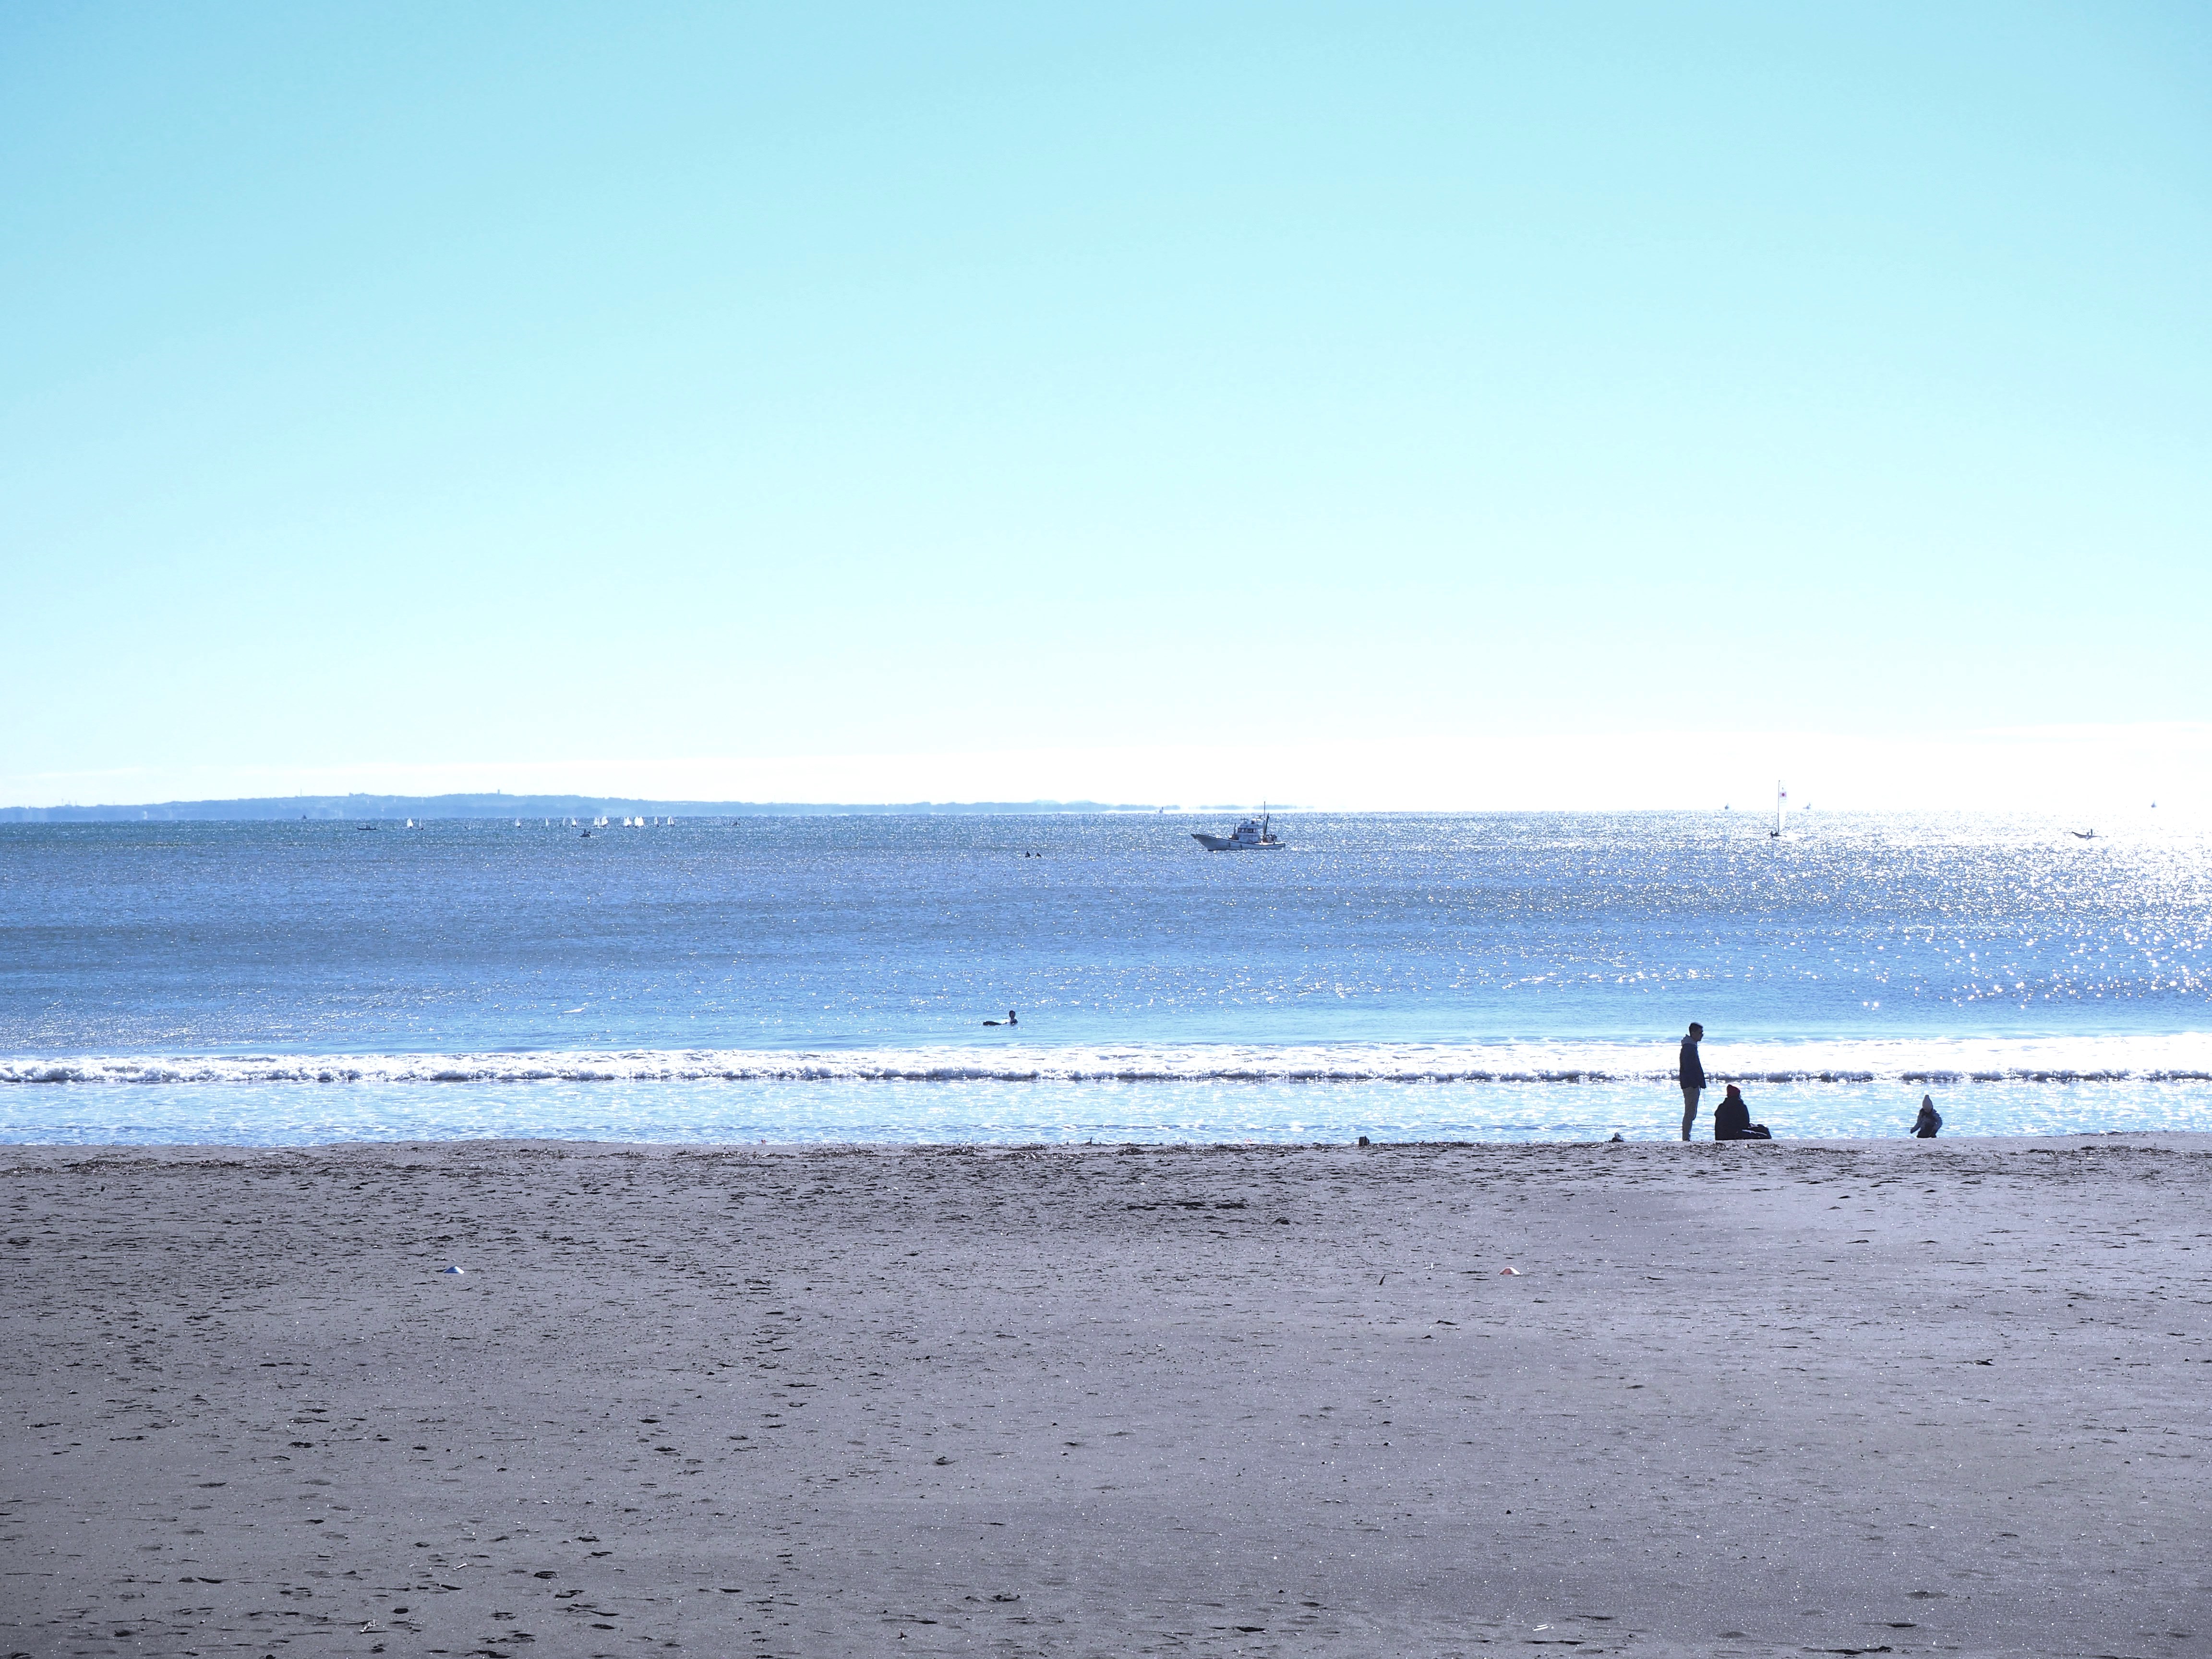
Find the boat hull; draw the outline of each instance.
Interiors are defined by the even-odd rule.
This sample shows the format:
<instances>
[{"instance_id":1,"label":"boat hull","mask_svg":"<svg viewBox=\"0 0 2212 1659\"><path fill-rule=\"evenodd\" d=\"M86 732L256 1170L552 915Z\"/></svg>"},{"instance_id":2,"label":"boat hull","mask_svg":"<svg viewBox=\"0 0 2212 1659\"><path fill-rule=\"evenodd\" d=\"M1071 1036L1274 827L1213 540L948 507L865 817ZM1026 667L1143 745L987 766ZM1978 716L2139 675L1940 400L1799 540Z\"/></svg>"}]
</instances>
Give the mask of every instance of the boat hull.
<instances>
[{"instance_id":1,"label":"boat hull","mask_svg":"<svg viewBox=\"0 0 2212 1659\"><path fill-rule=\"evenodd\" d=\"M1240 841L1232 836L1227 837L1193 831L1193 837L1206 850L1212 852L1243 850L1264 851L1283 850L1285 844L1281 841L1254 842Z\"/></svg>"}]
</instances>

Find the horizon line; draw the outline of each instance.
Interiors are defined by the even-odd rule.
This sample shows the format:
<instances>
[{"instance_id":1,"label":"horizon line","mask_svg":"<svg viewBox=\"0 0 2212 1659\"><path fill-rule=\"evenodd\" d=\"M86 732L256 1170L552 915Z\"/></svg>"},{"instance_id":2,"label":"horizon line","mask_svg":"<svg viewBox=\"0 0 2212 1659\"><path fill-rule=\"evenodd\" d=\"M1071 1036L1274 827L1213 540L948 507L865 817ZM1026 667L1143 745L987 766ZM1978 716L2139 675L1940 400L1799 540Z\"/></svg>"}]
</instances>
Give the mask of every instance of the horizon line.
<instances>
[{"instance_id":1,"label":"horizon line","mask_svg":"<svg viewBox=\"0 0 2212 1659\"><path fill-rule=\"evenodd\" d=\"M343 795L250 796L145 802L0 806L0 824L229 822L384 822L400 817L484 823L512 816L551 818L614 812L686 818L731 817L788 817L842 816L1140 816L1251 813L1250 805L1233 802L1109 802L1081 798L986 800L771 801L680 799L618 795L516 794L495 790L426 795L356 791ZM1734 815L1734 802L1700 805L1522 806L1352 806L1294 802L1271 803L1267 811L1377 817L1662 815ZM2062 816L2049 809L2017 806L1848 806L1828 809L1828 816L1919 814L1966 817ZM1743 816L1761 819L1771 811L1771 803L1751 802ZM1810 801L1788 807L1791 817L1821 810Z\"/></svg>"}]
</instances>

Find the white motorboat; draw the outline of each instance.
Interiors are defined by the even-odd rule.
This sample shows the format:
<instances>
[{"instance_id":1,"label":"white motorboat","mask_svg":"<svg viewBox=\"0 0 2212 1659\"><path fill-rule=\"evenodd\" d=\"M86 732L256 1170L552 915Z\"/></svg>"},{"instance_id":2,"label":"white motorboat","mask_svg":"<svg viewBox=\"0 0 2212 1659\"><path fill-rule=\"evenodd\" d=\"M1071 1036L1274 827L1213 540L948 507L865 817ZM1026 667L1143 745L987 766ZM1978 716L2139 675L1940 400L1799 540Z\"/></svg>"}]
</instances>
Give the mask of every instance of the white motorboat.
<instances>
[{"instance_id":1,"label":"white motorboat","mask_svg":"<svg viewBox=\"0 0 2212 1659\"><path fill-rule=\"evenodd\" d=\"M1264 812L1259 821L1246 818L1229 836L1215 836L1202 832L1194 832L1194 837L1208 852L1235 850L1282 850L1286 844L1272 833L1267 815Z\"/></svg>"}]
</instances>

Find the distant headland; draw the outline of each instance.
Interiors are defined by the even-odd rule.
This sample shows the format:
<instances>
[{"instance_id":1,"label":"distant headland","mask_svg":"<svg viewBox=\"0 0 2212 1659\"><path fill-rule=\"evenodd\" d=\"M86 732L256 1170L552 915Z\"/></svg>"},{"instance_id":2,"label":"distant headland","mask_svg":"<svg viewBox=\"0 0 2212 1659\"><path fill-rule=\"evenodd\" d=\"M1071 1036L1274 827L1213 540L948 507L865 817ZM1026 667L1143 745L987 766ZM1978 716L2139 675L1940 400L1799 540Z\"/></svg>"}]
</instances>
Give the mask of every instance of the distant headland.
<instances>
[{"instance_id":1,"label":"distant headland","mask_svg":"<svg viewBox=\"0 0 2212 1659\"><path fill-rule=\"evenodd\" d=\"M708 802L571 795L514 795L495 793L424 796L356 793L339 796L301 796L139 804L0 808L0 823L47 823L434 820L621 816L709 817L872 815L1029 815L1073 812L1155 812L1157 805L1047 800L1017 802L928 802L854 804L778 802Z\"/></svg>"}]
</instances>

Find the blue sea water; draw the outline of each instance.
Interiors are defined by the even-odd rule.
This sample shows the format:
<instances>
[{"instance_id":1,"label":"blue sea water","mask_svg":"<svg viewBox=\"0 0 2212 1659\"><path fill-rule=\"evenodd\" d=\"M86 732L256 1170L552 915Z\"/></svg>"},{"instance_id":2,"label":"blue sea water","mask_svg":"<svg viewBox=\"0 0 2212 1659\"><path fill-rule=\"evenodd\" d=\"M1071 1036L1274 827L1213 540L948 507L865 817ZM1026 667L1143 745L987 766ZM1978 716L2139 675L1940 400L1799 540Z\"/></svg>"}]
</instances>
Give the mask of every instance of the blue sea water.
<instances>
[{"instance_id":1,"label":"blue sea water","mask_svg":"<svg viewBox=\"0 0 2212 1659\"><path fill-rule=\"evenodd\" d=\"M724 1140L1198 1140L1654 1136L1675 1133L1674 1045L1689 1019L1705 1023L1708 1073L1743 1080L1754 1114L1786 1135L1903 1133L1922 1092L1935 1092L1954 1133L2212 1127L2212 860L2203 830L2143 822L2085 842L2044 818L1801 815L1778 842L1753 814L1278 815L1286 852L1206 854L1188 831L1224 824L1162 815L701 819L581 833L564 822L0 825L0 1140L279 1143L489 1135Z\"/></svg>"}]
</instances>

